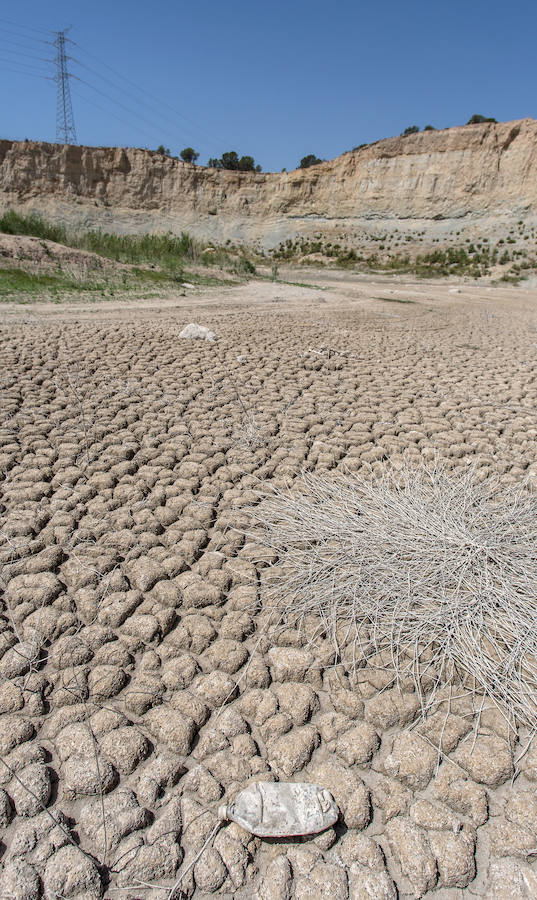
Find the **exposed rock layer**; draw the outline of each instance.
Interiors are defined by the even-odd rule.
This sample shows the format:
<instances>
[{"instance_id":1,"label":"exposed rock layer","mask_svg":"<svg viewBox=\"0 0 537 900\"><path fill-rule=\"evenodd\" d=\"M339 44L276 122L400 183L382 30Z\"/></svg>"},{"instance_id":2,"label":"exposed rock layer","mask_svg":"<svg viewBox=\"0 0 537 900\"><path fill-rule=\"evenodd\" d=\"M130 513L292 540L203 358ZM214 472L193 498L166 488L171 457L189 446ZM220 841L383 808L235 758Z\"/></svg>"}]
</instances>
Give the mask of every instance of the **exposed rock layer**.
<instances>
[{"instance_id":1,"label":"exposed rock layer","mask_svg":"<svg viewBox=\"0 0 537 900\"><path fill-rule=\"evenodd\" d=\"M96 227L127 233L188 230L199 237L223 241L229 239L270 247L284 239L317 234L341 238L352 244L356 237L383 229L415 232L425 228L427 238L446 236L451 228L491 233L521 219L533 221L537 213L537 120L526 119L507 123L474 125L387 139L343 155L307 170L261 174L232 172L203 168L141 149L75 147L35 142L0 141L0 208L32 209L73 226Z\"/></svg>"}]
</instances>

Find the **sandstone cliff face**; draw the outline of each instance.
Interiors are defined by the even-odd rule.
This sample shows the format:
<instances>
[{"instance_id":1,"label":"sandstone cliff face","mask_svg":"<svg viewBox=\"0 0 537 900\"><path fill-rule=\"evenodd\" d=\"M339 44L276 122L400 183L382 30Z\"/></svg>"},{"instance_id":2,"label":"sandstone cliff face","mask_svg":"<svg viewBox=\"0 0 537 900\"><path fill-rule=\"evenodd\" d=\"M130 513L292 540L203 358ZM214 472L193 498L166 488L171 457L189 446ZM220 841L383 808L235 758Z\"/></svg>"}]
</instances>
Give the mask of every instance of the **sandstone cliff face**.
<instances>
[{"instance_id":1,"label":"sandstone cliff face","mask_svg":"<svg viewBox=\"0 0 537 900\"><path fill-rule=\"evenodd\" d=\"M73 147L34 142L0 141L0 208L32 209L71 225L134 233L148 230L180 232L185 229L200 237L221 241L229 239L270 247L284 239L317 234L342 237L350 243L359 236L383 229L425 229L428 237L445 235L450 227L487 233L518 219L534 220L537 215L537 120L527 119L509 123L474 125L383 140L307 170L276 174L235 173L202 168L138 149Z\"/></svg>"}]
</instances>

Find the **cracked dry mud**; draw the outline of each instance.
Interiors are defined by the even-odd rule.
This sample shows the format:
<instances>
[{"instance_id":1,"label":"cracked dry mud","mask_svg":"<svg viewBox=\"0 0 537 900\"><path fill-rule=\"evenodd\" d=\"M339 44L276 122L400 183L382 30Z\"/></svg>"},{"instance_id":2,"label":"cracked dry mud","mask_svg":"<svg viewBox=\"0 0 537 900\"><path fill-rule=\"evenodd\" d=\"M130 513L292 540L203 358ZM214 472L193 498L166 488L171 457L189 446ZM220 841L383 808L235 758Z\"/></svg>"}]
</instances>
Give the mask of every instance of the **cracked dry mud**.
<instances>
[{"instance_id":1,"label":"cracked dry mud","mask_svg":"<svg viewBox=\"0 0 537 900\"><path fill-rule=\"evenodd\" d=\"M425 896L515 898L537 896L537 742L507 734L500 714L485 709L478 725L467 699L421 723L416 695L388 689L379 669L359 668L356 677L317 659L293 629L274 640L260 634L259 579L272 557L240 533L259 482L288 483L304 468L321 472L375 470L386 459L433 454L514 480L536 467L537 309L529 290L464 285L454 294L447 284L405 283L318 274L326 291L266 282L143 303L2 306L1 538L3 599L0 611L0 898L166 898L182 864L193 859L216 822L218 805L255 779L317 780L333 792L342 814L340 825L312 839L260 842L233 824L223 827L186 877L177 896L305 900L384 900ZM194 320L220 335L215 344L179 339L180 330Z\"/></svg>"}]
</instances>

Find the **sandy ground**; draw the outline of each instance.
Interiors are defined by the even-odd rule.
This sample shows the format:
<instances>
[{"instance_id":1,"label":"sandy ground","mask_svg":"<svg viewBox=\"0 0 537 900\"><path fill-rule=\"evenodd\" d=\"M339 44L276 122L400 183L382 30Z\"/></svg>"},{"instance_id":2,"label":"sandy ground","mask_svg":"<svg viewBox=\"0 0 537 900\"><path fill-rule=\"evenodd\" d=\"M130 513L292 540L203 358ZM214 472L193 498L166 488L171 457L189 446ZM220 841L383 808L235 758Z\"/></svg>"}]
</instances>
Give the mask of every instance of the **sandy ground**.
<instances>
[{"instance_id":1,"label":"sandy ground","mask_svg":"<svg viewBox=\"0 0 537 900\"><path fill-rule=\"evenodd\" d=\"M537 295L529 289L371 279L300 270L296 276L323 289L264 282L149 301L0 306L2 409L0 437L2 583L0 617L0 898L166 898L182 865L195 857L216 822L216 808L254 779L315 780L331 789L343 814L337 827L311 840L259 841L232 824L221 829L174 895L279 900L439 897L537 897L537 745L508 734L500 714L484 712L477 728L469 700L420 723L416 696L385 688L381 671L365 667L357 679L316 661L293 630L273 641L258 634L259 574L270 559L238 530L258 482L292 480L301 469L355 472L407 454L442 457L517 481L528 468L537 470ZM207 326L221 337L216 344L179 339L180 330L192 320Z\"/></svg>"}]
</instances>

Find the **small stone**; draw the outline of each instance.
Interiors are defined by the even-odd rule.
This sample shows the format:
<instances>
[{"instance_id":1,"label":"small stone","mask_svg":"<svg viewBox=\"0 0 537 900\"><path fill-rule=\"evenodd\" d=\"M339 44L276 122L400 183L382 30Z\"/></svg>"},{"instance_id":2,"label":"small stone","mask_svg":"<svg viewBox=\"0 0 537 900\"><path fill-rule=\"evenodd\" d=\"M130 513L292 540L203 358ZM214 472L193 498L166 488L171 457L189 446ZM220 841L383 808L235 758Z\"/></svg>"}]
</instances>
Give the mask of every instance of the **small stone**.
<instances>
[{"instance_id":1,"label":"small stone","mask_svg":"<svg viewBox=\"0 0 537 900\"><path fill-rule=\"evenodd\" d=\"M280 769L287 778L302 769L310 760L313 752L319 743L319 735L317 730L310 725L294 728L287 734L273 741L268 748L268 755L271 766Z\"/></svg>"},{"instance_id":2,"label":"small stone","mask_svg":"<svg viewBox=\"0 0 537 900\"><path fill-rule=\"evenodd\" d=\"M11 753L4 758L7 766L0 765L0 783L4 784L8 784L12 777L13 772L18 774L21 770L30 765L35 763L44 764L47 759L47 755L43 748L36 743L32 741L23 744L14 749Z\"/></svg>"},{"instance_id":3,"label":"small stone","mask_svg":"<svg viewBox=\"0 0 537 900\"><path fill-rule=\"evenodd\" d=\"M413 796L410 790L394 779L385 777L379 775L373 786L372 791L374 805L381 810L385 823L391 819L406 812Z\"/></svg>"},{"instance_id":4,"label":"small stone","mask_svg":"<svg viewBox=\"0 0 537 900\"><path fill-rule=\"evenodd\" d=\"M528 752L523 758L520 766L525 776L530 782L537 782L537 739L534 738L531 743Z\"/></svg>"},{"instance_id":5,"label":"small stone","mask_svg":"<svg viewBox=\"0 0 537 900\"><path fill-rule=\"evenodd\" d=\"M98 766L94 755L74 754L65 762L62 771L62 782L66 796L74 798L84 796L89 796L102 793L107 793L117 784L117 774L109 761L102 758L98 758Z\"/></svg>"},{"instance_id":6,"label":"small stone","mask_svg":"<svg viewBox=\"0 0 537 900\"><path fill-rule=\"evenodd\" d=\"M434 804L425 799L418 799L411 807L409 811L409 815L412 821L417 825L427 829L452 831L453 833L457 833L462 830L463 824L460 818L447 808L438 804Z\"/></svg>"},{"instance_id":7,"label":"small stone","mask_svg":"<svg viewBox=\"0 0 537 900\"><path fill-rule=\"evenodd\" d=\"M374 727L382 731L386 730L399 723L399 713L393 698L391 691L383 691L365 702L365 719Z\"/></svg>"},{"instance_id":8,"label":"small stone","mask_svg":"<svg viewBox=\"0 0 537 900\"><path fill-rule=\"evenodd\" d=\"M2 678L9 679L26 674L30 669L32 662L36 661L39 655L39 646L35 641L29 640L22 643L18 643L7 651L0 661L0 675Z\"/></svg>"},{"instance_id":9,"label":"small stone","mask_svg":"<svg viewBox=\"0 0 537 900\"><path fill-rule=\"evenodd\" d=\"M339 847L339 854L345 866L350 866L353 862L357 862L366 867L373 870L381 870L385 867L384 856L379 846L374 839L366 835L349 832L341 839Z\"/></svg>"},{"instance_id":10,"label":"small stone","mask_svg":"<svg viewBox=\"0 0 537 900\"><path fill-rule=\"evenodd\" d=\"M537 798L533 792L525 791L517 791L508 796L505 806L505 815L508 820L527 829L537 836Z\"/></svg>"},{"instance_id":11,"label":"small stone","mask_svg":"<svg viewBox=\"0 0 537 900\"><path fill-rule=\"evenodd\" d=\"M337 690L330 698L336 712L340 713L353 719L362 717L364 709L364 705L362 700L356 692L349 690Z\"/></svg>"},{"instance_id":12,"label":"small stone","mask_svg":"<svg viewBox=\"0 0 537 900\"><path fill-rule=\"evenodd\" d=\"M196 759L202 760L211 755L221 750L229 748L229 742L227 737L223 732L216 728L207 728L201 733L197 744L193 754Z\"/></svg>"},{"instance_id":13,"label":"small stone","mask_svg":"<svg viewBox=\"0 0 537 900\"><path fill-rule=\"evenodd\" d=\"M183 756L187 756L190 752L197 730L196 722L190 716L168 706L162 706L151 710L145 715L144 724L150 733L158 741L162 741L170 750Z\"/></svg>"},{"instance_id":14,"label":"small stone","mask_svg":"<svg viewBox=\"0 0 537 900\"><path fill-rule=\"evenodd\" d=\"M39 877L35 869L30 865L20 856L15 856L5 862L0 878L0 895L3 900L39 900L41 893L41 885Z\"/></svg>"},{"instance_id":15,"label":"small stone","mask_svg":"<svg viewBox=\"0 0 537 900\"><path fill-rule=\"evenodd\" d=\"M508 856L526 858L530 855L530 851L534 851L532 855L537 855L535 834L523 827L500 817L492 820L487 826L487 831L489 839L491 856L497 858Z\"/></svg>"},{"instance_id":16,"label":"small stone","mask_svg":"<svg viewBox=\"0 0 537 900\"><path fill-rule=\"evenodd\" d=\"M5 755L18 745L31 739L35 732L33 724L27 720L15 715L5 715L0 720L0 754Z\"/></svg>"},{"instance_id":17,"label":"small stone","mask_svg":"<svg viewBox=\"0 0 537 900\"><path fill-rule=\"evenodd\" d=\"M380 745L380 740L378 734L368 722L363 721L354 726L339 737L336 746L336 753L349 765L368 765Z\"/></svg>"},{"instance_id":18,"label":"small stone","mask_svg":"<svg viewBox=\"0 0 537 900\"><path fill-rule=\"evenodd\" d=\"M194 573L189 572L177 577L176 582L180 586L182 597L182 608L186 610L191 609L201 609L211 606L220 606L224 597L221 589L206 578L202 578ZM189 617L185 617L184 622L187 627L190 627ZM194 643L191 649L195 652L201 652L194 650Z\"/></svg>"},{"instance_id":19,"label":"small stone","mask_svg":"<svg viewBox=\"0 0 537 900\"><path fill-rule=\"evenodd\" d=\"M128 726L118 728L108 733L102 740L100 746L102 753L112 761L121 774L130 774L151 753L151 745L145 736L136 727Z\"/></svg>"},{"instance_id":20,"label":"small stone","mask_svg":"<svg viewBox=\"0 0 537 900\"><path fill-rule=\"evenodd\" d=\"M284 854L278 856L268 864L266 871L261 880L259 887L259 892L260 900L290 900L293 880L291 866L289 861Z\"/></svg>"},{"instance_id":21,"label":"small stone","mask_svg":"<svg viewBox=\"0 0 537 900\"><path fill-rule=\"evenodd\" d=\"M509 859L491 860L489 868L489 878L484 890L487 900L533 900L537 895L537 874L529 863L521 860Z\"/></svg>"},{"instance_id":22,"label":"small stone","mask_svg":"<svg viewBox=\"0 0 537 900\"><path fill-rule=\"evenodd\" d=\"M212 343L218 339L215 333L206 327L195 323L189 323L180 333L179 337L186 339L193 339L204 340Z\"/></svg>"},{"instance_id":23,"label":"small stone","mask_svg":"<svg viewBox=\"0 0 537 900\"><path fill-rule=\"evenodd\" d=\"M288 683L284 684L275 684L274 690L278 700L279 707L281 711L290 715L295 725L302 725L306 724L314 713L318 711L320 705L317 693L310 685L299 683Z\"/></svg>"},{"instance_id":24,"label":"small stone","mask_svg":"<svg viewBox=\"0 0 537 900\"><path fill-rule=\"evenodd\" d=\"M181 593L177 585L169 580L162 580L157 582L151 592L151 595L160 606L171 609L177 609L181 603ZM163 567L166 571L167 567L164 563ZM180 567L184 565L181 560Z\"/></svg>"},{"instance_id":25,"label":"small stone","mask_svg":"<svg viewBox=\"0 0 537 900\"><path fill-rule=\"evenodd\" d=\"M474 854L475 850L475 837L467 831L462 831L458 834L436 831L431 831L428 836L431 849L436 859L439 874L438 887L464 888L474 879L476 871Z\"/></svg>"},{"instance_id":26,"label":"small stone","mask_svg":"<svg viewBox=\"0 0 537 900\"><path fill-rule=\"evenodd\" d=\"M125 572L132 586L143 592L151 590L157 582L166 577L166 573L152 558L145 557L140 557L125 565Z\"/></svg>"},{"instance_id":27,"label":"small stone","mask_svg":"<svg viewBox=\"0 0 537 900\"><path fill-rule=\"evenodd\" d=\"M58 897L75 900L100 900L102 893L101 877L98 868L89 858L84 856L73 844L62 848L49 859L46 866L43 880L45 893L45 900L54 900Z\"/></svg>"},{"instance_id":28,"label":"small stone","mask_svg":"<svg viewBox=\"0 0 537 900\"><path fill-rule=\"evenodd\" d=\"M248 652L244 645L234 640L222 638L215 641L202 655L200 659L200 663L204 671L209 672L214 669L218 669L231 675L235 674L248 660Z\"/></svg>"},{"instance_id":29,"label":"small stone","mask_svg":"<svg viewBox=\"0 0 537 900\"><path fill-rule=\"evenodd\" d=\"M67 667L58 673L54 680L54 686L53 705L57 708L64 706L73 706L82 703L87 700L89 695L88 682L88 668L85 666L77 666L75 667Z\"/></svg>"},{"instance_id":30,"label":"small stone","mask_svg":"<svg viewBox=\"0 0 537 900\"><path fill-rule=\"evenodd\" d=\"M88 684L91 694L94 699L108 699L116 696L125 686L129 680L127 675L124 670L114 665L98 665L91 669L88 679Z\"/></svg>"},{"instance_id":31,"label":"small stone","mask_svg":"<svg viewBox=\"0 0 537 900\"><path fill-rule=\"evenodd\" d=\"M157 617L151 614L145 614L137 613L129 618L123 625L121 634L122 638L129 637L133 639L133 653L135 647L141 648L145 644L149 644L154 641L160 642L161 636L161 628Z\"/></svg>"},{"instance_id":32,"label":"small stone","mask_svg":"<svg viewBox=\"0 0 537 900\"><path fill-rule=\"evenodd\" d=\"M149 709L156 706L160 703L164 693L164 685L162 680L159 676L144 672L139 675L134 677L130 682L126 690L123 698L126 709L137 716L141 716Z\"/></svg>"},{"instance_id":33,"label":"small stone","mask_svg":"<svg viewBox=\"0 0 537 900\"><path fill-rule=\"evenodd\" d=\"M209 674L198 676L192 685L192 691L211 707L215 708L219 707L235 698L238 692L236 681L224 672L214 671Z\"/></svg>"},{"instance_id":34,"label":"small stone","mask_svg":"<svg viewBox=\"0 0 537 900\"><path fill-rule=\"evenodd\" d=\"M244 758L230 749L215 753L204 760L204 764L215 778L215 779L227 787L234 782L243 783L251 777L252 773L252 769L249 760Z\"/></svg>"},{"instance_id":35,"label":"small stone","mask_svg":"<svg viewBox=\"0 0 537 900\"><path fill-rule=\"evenodd\" d=\"M245 691L239 701L241 710L248 720L256 726L260 726L276 713L278 705L275 694L271 690L256 688Z\"/></svg>"},{"instance_id":36,"label":"small stone","mask_svg":"<svg viewBox=\"0 0 537 900\"><path fill-rule=\"evenodd\" d=\"M13 813L12 806L8 795L4 789L0 789L0 829L5 829L11 820Z\"/></svg>"},{"instance_id":37,"label":"small stone","mask_svg":"<svg viewBox=\"0 0 537 900\"><path fill-rule=\"evenodd\" d=\"M283 712L279 712L266 721L260 729L260 733L263 740L266 743L273 741L292 730L293 725L293 721L290 715Z\"/></svg>"},{"instance_id":38,"label":"small stone","mask_svg":"<svg viewBox=\"0 0 537 900\"><path fill-rule=\"evenodd\" d=\"M403 873L409 880L413 888L419 896L434 888L437 882L438 874L436 862L426 838L425 833L405 817L399 817L391 820L387 825L385 832L392 852L397 859Z\"/></svg>"},{"instance_id":39,"label":"small stone","mask_svg":"<svg viewBox=\"0 0 537 900\"><path fill-rule=\"evenodd\" d=\"M237 703L235 705L224 708L218 715L217 723L219 729L229 738L234 738L240 735L247 734L250 730L248 723L239 712Z\"/></svg>"},{"instance_id":40,"label":"small stone","mask_svg":"<svg viewBox=\"0 0 537 900\"><path fill-rule=\"evenodd\" d=\"M182 781L182 786L183 792L190 792L196 795L200 802L205 803L213 802L221 798L223 792L220 784L208 770L203 765L199 764L188 771Z\"/></svg>"},{"instance_id":41,"label":"small stone","mask_svg":"<svg viewBox=\"0 0 537 900\"><path fill-rule=\"evenodd\" d=\"M309 652L300 649L284 647L272 647L268 653L268 658L271 669L271 675L274 681L283 682L299 682L304 681L311 670L314 663L314 658Z\"/></svg>"},{"instance_id":42,"label":"small stone","mask_svg":"<svg viewBox=\"0 0 537 900\"><path fill-rule=\"evenodd\" d=\"M246 685L250 688L268 688L271 683L271 678L269 670L265 664L261 655L254 653L250 658L249 664L245 672L244 680Z\"/></svg>"},{"instance_id":43,"label":"small stone","mask_svg":"<svg viewBox=\"0 0 537 900\"><path fill-rule=\"evenodd\" d=\"M181 849L176 843L170 841L165 843L156 843L149 845L142 845L132 856L121 870L117 882L119 887L128 886L141 882L148 884L164 879L173 879L181 863L183 856Z\"/></svg>"},{"instance_id":44,"label":"small stone","mask_svg":"<svg viewBox=\"0 0 537 900\"><path fill-rule=\"evenodd\" d=\"M371 816L371 806L369 792L364 783L353 770L346 767L334 759L331 758L322 762L311 762L307 771L308 776L307 780L324 786L331 792L341 812L343 820L349 829L362 829L369 823Z\"/></svg>"},{"instance_id":45,"label":"small stone","mask_svg":"<svg viewBox=\"0 0 537 900\"><path fill-rule=\"evenodd\" d=\"M462 776L460 769L446 761L441 766L438 774L432 784L432 794L456 812L468 817L472 823L474 827L479 827L488 819L488 804L486 791L474 782Z\"/></svg>"},{"instance_id":46,"label":"small stone","mask_svg":"<svg viewBox=\"0 0 537 900\"><path fill-rule=\"evenodd\" d=\"M84 806L80 812L80 825L95 846L103 847L103 803L107 840L107 851L115 850L123 838L132 833L147 826L150 819L148 811L139 806L135 795L132 791L119 788L110 795L98 800L93 800Z\"/></svg>"},{"instance_id":47,"label":"small stone","mask_svg":"<svg viewBox=\"0 0 537 900\"><path fill-rule=\"evenodd\" d=\"M474 741L473 737L462 742L453 754L452 759L467 771L473 780L492 787L502 784L513 775L513 755L510 747L505 741L496 736L479 735Z\"/></svg>"},{"instance_id":48,"label":"small stone","mask_svg":"<svg viewBox=\"0 0 537 900\"><path fill-rule=\"evenodd\" d=\"M17 773L17 779L13 779L8 790L18 815L25 816L34 816L46 807L51 797L52 785L50 771L43 763L35 763L28 766Z\"/></svg>"},{"instance_id":49,"label":"small stone","mask_svg":"<svg viewBox=\"0 0 537 900\"><path fill-rule=\"evenodd\" d=\"M297 880L295 886L294 896L295 900L348 900L348 889L346 872L341 867L334 863L319 861L314 866L308 876Z\"/></svg>"},{"instance_id":50,"label":"small stone","mask_svg":"<svg viewBox=\"0 0 537 900\"><path fill-rule=\"evenodd\" d=\"M98 620L102 625L107 625L118 628L134 613L142 601L143 595L140 590L131 590L123 592L115 592L106 596L99 605Z\"/></svg>"},{"instance_id":51,"label":"small stone","mask_svg":"<svg viewBox=\"0 0 537 900\"><path fill-rule=\"evenodd\" d=\"M8 586L8 600L12 609L23 603L28 603L33 611L49 605L55 600L64 589L62 584L58 578L50 572L44 572L36 574L23 574L10 579Z\"/></svg>"},{"instance_id":52,"label":"small stone","mask_svg":"<svg viewBox=\"0 0 537 900\"><path fill-rule=\"evenodd\" d=\"M426 718L423 723L416 728L417 732L425 736L435 749L439 750L444 754L449 754L456 748L462 738L467 734L471 727L471 722L467 719L452 713L447 715L442 711L439 712Z\"/></svg>"},{"instance_id":53,"label":"small stone","mask_svg":"<svg viewBox=\"0 0 537 900\"><path fill-rule=\"evenodd\" d=\"M14 713L24 708L24 698L22 688L10 681L4 681L0 686L0 716L9 713Z\"/></svg>"},{"instance_id":54,"label":"small stone","mask_svg":"<svg viewBox=\"0 0 537 900\"><path fill-rule=\"evenodd\" d=\"M198 888L207 893L213 893L221 887L227 876L227 870L218 851L214 848L209 848L200 858L197 862L194 868L194 879Z\"/></svg>"},{"instance_id":55,"label":"small stone","mask_svg":"<svg viewBox=\"0 0 537 900\"><path fill-rule=\"evenodd\" d=\"M412 789L424 789L430 781L437 763L437 752L418 734L411 732L403 732L396 735L393 741L391 751L380 765L381 770L388 776L395 778Z\"/></svg>"},{"instance_id":56,"label":"small stone","mask_svg":"<svg viewBox=\"0 0 537 900\"><path fill-rule=\"evenodd\" d=\"M162 751L145 766L138 780L136 791L139 801L147 806L155 806L164 793L166 788L173 787L186 772L182 759L175 754L167 751Z\"/></svg>"},{"instance_id":57,"label":"small stone","mask_svg":"<svg viewBox=\"0 0 537 900\"><path fill-rule=\"evenodd\" d=\"M213 845L220 855L224 865L228 871L229 876L235 888L241 887L244 883L246 876L246 870L249 860L249 854L246 848L234 837L235 833L230 826L229 828L218 831Z\"/></svg>"},{"instance_id":58,"label":"small stone","mask_svg":"<svg viewBox=\"0 0 537 900\"><path fill-rule=\"evenodd\" d=\"M198 697L185 690L186 691L178 691L173 694L170 699L170 704L172 708L179 711L192 718L199 729L208 721L210 715L210 711L207 705Z\"/></svg>"},{"instance_id":59,"label":"small stone","mask_svg":"<svg viewBox=\"0 0 537 900\"><path fill-rule=\"evenodd\" d=\"M360 863L356 862L351 864L348 873L349 891L348 896L348 900L396 900L397 896L396 886L386 870L380 871L373 871Z\"/></svg>"},{"instance_id":60,"label":"small stone","mask_svg":"<svg viewBox=\"0 0 537 900\"><path fill-rule=\"evenodd\" d=\"M162 681L168 690L173 691L186 689L192 682L195 677L199 672L199 668L195 659L191 654L185 653L174 658L167 660L164 665L162 671Z\"/></svg>"}]
</instances>

